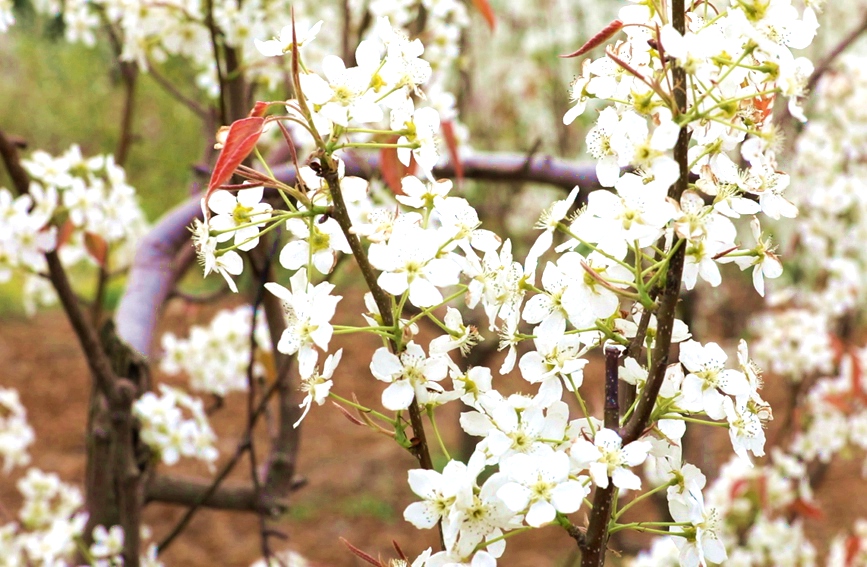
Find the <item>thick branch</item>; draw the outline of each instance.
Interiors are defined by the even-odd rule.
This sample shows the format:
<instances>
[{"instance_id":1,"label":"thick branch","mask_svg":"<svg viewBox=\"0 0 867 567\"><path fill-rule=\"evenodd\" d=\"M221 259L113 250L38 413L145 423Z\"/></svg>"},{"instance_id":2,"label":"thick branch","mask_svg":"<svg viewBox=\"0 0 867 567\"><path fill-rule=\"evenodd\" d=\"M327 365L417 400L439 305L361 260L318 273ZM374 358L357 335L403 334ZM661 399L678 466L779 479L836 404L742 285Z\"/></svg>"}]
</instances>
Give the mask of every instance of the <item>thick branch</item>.
<instances>
[{"instance_id":1,"label":"thick branch","mask_svg":"<svg viewBox=\"0 0 867 567\"><path fill-rule=\"evenodd\" d=\"M209 491L213 482L209 479L192 478L157 475L147 485L145 503L156 502L189 506L199 505L217 509L252 512L266 514L270 512L267 507L257 500L253 486L249 484L224 486L220 486L217 490Z\"/></svg>"},{"instance_id":2,"label":"thick branch","mask_svg":"<svg viewBox=\"0 0 867 567\"><path fill-rule=\"evenodd\" d=\"M202 218L200 198L193 198L167 213L140 241L128 275L126 287L115 314L115 320L118 336L144 356L149 358L154 332L163 306L173 289L180 271L176 269L175 257L183 247L193 247L188 227L195 218Z\"/></svg>"},{"instance_id":3,"label":"thick branch","mask_svg":"<svg viewBox=\"0 0 867 567\"><path fill-rule=\"evenodd\" d=\"M612 344L605 347L605 386L604 423L605 428L616 430L619 426L619 397L618 393L619 387L619 361L623 348Z\"/></svg>"}]
</instances>

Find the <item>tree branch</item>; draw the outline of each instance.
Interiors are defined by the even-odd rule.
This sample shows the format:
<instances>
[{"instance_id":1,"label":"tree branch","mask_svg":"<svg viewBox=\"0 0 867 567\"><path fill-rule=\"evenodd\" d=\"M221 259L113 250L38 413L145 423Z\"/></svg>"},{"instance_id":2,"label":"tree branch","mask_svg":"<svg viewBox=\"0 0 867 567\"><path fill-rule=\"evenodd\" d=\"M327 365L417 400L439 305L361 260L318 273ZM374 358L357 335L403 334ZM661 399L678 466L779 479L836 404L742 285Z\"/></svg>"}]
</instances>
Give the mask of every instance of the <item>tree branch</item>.
<instances>
[{"instance_id":1,"label":"tree branch","mask_svg":"<svg viewBox=\"0 0 867 567\"><path fill-rule=\"evenodd\" d=\"M127 158L134 138L133 131L133 121L135 106L135 95L137 83L138 72L138 68L136 64L131 62L119 61L120 74L124 85L124 106L121 119L118 143L115 153L115 161L119 166L123 166Z\"/></svg>"},{"instance_id":2,"label":"tree branch","mask_svg":"<svg viewBox=\"0 0 867 567\"><path fill-rule=\"evenodd\" d=\"M657 331L649 376L633 415L627 423L619 432L624 447L639 438L647 426L665 375L671 341L676 305L678 301L681 284L685 247L680 245L671 257L662 289L657 312ZM582 548L581 567L604 567L611 511L615 488L610 478L607 488L596 487L588 530L586 546ZM669 189L668 196L678 202L689 184L688 153L689 134L684 126L680 131L674 150L674 158L680 169L680 177ZM682 114L687 110L686 73L684 69L676 65L672 67L673 94L677 113ZM685 0L672 0L672 25L680 34L685 33ZM606 422L616 416L618 411L608 409L608 395L606 391ZM616 404L617 395L613 394L611 403ZM609 384L606 375L606 390Z\"/></svg>"},{"instance_id":3,"label":"tree branch","mask_svg":"<svg viewBox=\"0 0 867 567\"><path fill-rule=\"evenodd\" d=\"M56 291L65 312L79 341L97 385L113 406L119 404L120 396L117 385L118 379L112 369L110 361L101 347L97 333L83 313L56 250L45 254L50 279ZM29 176L21 164L15 147L0 130L0 154L9 173L17 192L22 195L28 193L30 182Z\"/></svg>"},{"instance_id":4,"label":"tree branch","mask_svg":"<svg viewBox=\"0 0 867 567\"><path fill-rule=\"evenodd\" d=\"M216 509L251 512L263 514L267 514L271 512L256 499L254 488L250 484L222 486L215 490L210 490L213 481L209 479L179 477L164 475L157 475L146 485L145 503L157 502L187 506L197 505Z\"/></svg>"},{"instance_id":5,"label":"tree branch","mask_svg":"<svg viewBox=\"0 0 867 567\"><path fill-rule=\"evenodd\" d=\"M184 94L164 76L160 73L149 63L148 75L167 93L173 98L189 109L201 119L206 122L210 119L210 113L200 104L195 100L189 97Z\"/></svg>"}]
</instances>

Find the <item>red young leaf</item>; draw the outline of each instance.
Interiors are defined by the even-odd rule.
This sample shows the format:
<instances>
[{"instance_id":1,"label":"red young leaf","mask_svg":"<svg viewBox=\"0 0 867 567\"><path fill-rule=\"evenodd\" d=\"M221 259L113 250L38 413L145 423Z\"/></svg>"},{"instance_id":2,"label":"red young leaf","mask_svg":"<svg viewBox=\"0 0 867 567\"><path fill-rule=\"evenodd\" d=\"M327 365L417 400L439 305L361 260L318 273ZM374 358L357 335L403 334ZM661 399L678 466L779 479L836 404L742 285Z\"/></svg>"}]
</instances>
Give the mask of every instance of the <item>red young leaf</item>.
<instances>
[{"instance_id":1,"label":"red young leaf","mask_svg":"<svg viewBox=\"0 0 867 567\"><path fill-rule=\"evenodd\" d=\"M591 38L575 52L559 56L562 58L571 58L581 56L594 48L604 43L618 32L623 26L623 22L617 19L616 19Z\"/></svg>"},{"instance_id":2,"label":"red young leaf","mask_svg":"<svg viewBox=\"0 0 867 567\"><path fill-rule=\"evenodd\" d=\"M71 220L67 219L59 228L57 236L57 244L56 248L59 249L64 245L71 239L72 235L76 228Z\"/></svg>"},{"instance_id":3,"label":"red young leaf","mask_svg":"<svg viewBox=\"0 0 867 567\"><path fill-rule=\"evenodd\" d=\"M404 176L411 174L413 167L413 163L411 160L409 168L399 161L396 148L383 148L380 152L380 171L385 182L395 195L403 194L401 186L401 181ZM395 136L383 141L386 143L395 143L399 137Z\"/></svg>"},{"instance_id":4,"label":"red young leaf","mask_svg":"<svg viewBox=\"0 0 867 567\"><path fill-rule=\"evenodd\" d=\"M848 567L853 566L856 555L860 549L860 538L853 535L851 535L846 538L845 545L845 566Z\"/></svg>"},{"instance_id":5,"label":"red young leaf","mask_svg":"<svg viewBox=\"0 0 867 567\"><path fill-rule=\"evenodd\" d=\"M219 187L229 180L236 169L252 151L258 141L264 126L265 118L257 116L251 116L232 123L210 179L205 197L205 207L211 194Z\"/></svg>"},{"instance_id":6,"label":"red young leaf","mask_svg":"<svg viewBox=\"0 0 867 567\"><path fill-rule=\"evenodd\" d=\"M489 0L473 0L473 4L475 7L485 19L492 32L496 26L496 17L488 1Z\"/></svg>"},{"instance_id":7,"label":"red young leaf","mask_svg":"<svg viewBox=\"0 0 867 567\"><path fill-rule=\"evenodd\" d=\"M347 409L333 401L331 402L337 407L349 421L356 425L365 426L366 424L350 413Z\"/></svg>"},{"instance_id":8,"label":"red young leaf","mask_svg":"<svg viewBox=\"0 0 867 567\"><path fill-rule=\"evenodd\" d=\"M793 512L803 517L814 519L820 519L824 518L824 514L820 508L814 504L797 498L790 506Z\"/></svg>"},{"instance_id":9,"label":"red young leaf","mask_svg":"<svg viewBox=\"0 0 867 567\"><path fill-rule=\"evenodd\" d=\"M457 146L458 146L453 123L450 121L443 121L441 125L443 135L453 166L454 164L455 175L459 182L463 180L463 169Z\"/></svg>"},{"instance_id":10,"label":"red young leaf","mask_svg":"<svg viewBox=\"0 0 867 567\"><path fill-rule=\"evenodd\" d=\"M396 540L393 540L392 543L397 553L399 558L405 561L409 561L407 557L400 547Z\"/></svg>"},{"instance_id":11,"label":"red young leaf","mask_svg":"<svg viewBox=\"0 0 867 567\"><path fill-rule=\"evenodd\" d=\"M250 117L263 117L265 112L269 108L270 103L262 101L257 101L252 109L248 115Z\"/></svg>"},{"instance_id":12,"label":"red young leaf","mask_svg":"<svg viewBox=\"0 0 867 567\"><path fill-rule=\"evenodd\" d=\"M101 267L105 267L105 264L107 256L108 246L105 240L99 235L89 232L85 232L84 237L84 243L88 252Z\"/></svg>"},{"instance_id":13,"label":"red young leaf","mask_svg":"<svg viewBox=\"0 0 867 567\"><path fill-rule=\"evenodd\" d=\"M372 565L379 567L384 567L381 561L380 561L356 547L354 546L345 539L340 537L340 541L354 554L363 560L367 562Z\"/></svg>"},{"instance_id":14,"label":"red young leaf","mask_svg":"<svg viewBox=\"0 0 867 567\"><path fill-rule=\"evenodd\" d=\"M861 385L862 371L860 358L856 353L850 356L852 368L851 369L851 384L852 392L857 398L861 398L865 395Z\"/></svg>"},{"instance_id":15,"label":"red young leaf","mask_svg":"<svg viewBox=\"0 0 867 567\"><path fill-rule=\"evenodd\" d=\"M749 483L746 479L741 479L734 482L731 487L729 493L730 498L734 499L740 497L748 491L749 487Z\"/></svg>"}]
</instances>

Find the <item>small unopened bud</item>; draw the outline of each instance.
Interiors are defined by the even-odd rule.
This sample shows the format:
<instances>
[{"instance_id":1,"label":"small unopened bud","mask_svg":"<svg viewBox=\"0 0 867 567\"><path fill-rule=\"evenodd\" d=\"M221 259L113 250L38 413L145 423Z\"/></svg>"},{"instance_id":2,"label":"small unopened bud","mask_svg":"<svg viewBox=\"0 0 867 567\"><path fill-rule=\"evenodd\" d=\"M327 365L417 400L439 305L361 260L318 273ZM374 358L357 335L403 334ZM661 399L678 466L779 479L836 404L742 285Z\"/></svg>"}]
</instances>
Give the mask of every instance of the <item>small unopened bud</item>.
<instances>
[{"instance_id":1,"label":"small unopened bud","mask_svg":"<svg viewBox=\"0 0 867 567\"><path fill-rule=\"evenodd\" d=\"M770 405L764 402L759 402L752 400L749 403L751 411L758 417L763 427L766 427L773 419L772 409Z\"/></svg>"},{"instance_id":2,"label":"small unopened bud","mask_svg":"<svg viewBox=\"0 0 867 567\"><path fill-rule=\"evenodd\" d=\"M221 150L224 146L226 142L229 132L230 126L221 126L217 132L215 137L216 141L214 148L216 150Z\"/></svg>"}]
</instances>

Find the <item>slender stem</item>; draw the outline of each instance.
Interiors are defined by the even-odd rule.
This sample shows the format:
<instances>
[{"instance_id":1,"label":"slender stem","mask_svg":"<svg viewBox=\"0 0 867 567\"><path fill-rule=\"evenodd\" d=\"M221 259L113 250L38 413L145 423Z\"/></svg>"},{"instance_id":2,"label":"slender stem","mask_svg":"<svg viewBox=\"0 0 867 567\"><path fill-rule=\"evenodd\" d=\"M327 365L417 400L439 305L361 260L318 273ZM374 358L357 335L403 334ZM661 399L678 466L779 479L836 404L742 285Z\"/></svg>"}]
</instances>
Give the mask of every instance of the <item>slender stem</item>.
<instances>
[{"instance_id":1,"label":"slender stem","mask_svg":"<svg viewBox=\"0 0 867 567\"><path fill-rule=\"evenodd\" d=\"M485 549L492 544L497 542L502 541L519 534L534 529L533 527L528 526L520 528L505 533L500 536L483 541L478 544L472 551L475 552L480 550Z\"/></svg>"},{"instance_id":2,"label":"slender stem","mask_svg":"<svg viewBox=\"0 0 867 567\"><path fill-rule=\"evenodd\" d=\"M586 420L592 436L595 437L596 433L596 429L593 423L586 406L585 402L579 392L578 388L574 388L575 396Z\"/></svg>"},{"instance_id":3,"label":"slender stem","mask_svg":"<svg viewBox=\"0 0 867 567\"><path fill-rule=\"evenodd\" d=\"M433 429L433 431L437 439L441 449L445 457L450 461L451 457L446 447L439 430L436 421L435 416L435 412L433 407L429 407L427 411L428 417Z\"/></svg>"},{"instance_id":4,"label":"slender stem","mask_svg":"<svg viewBox=\"0 0 867 567\"><path fill-rule=\"evenodd\" d=\"M699 419L685 416L681 415L666 415L660 419L670 419L681 420L685 422L694 423L704 425L714 426L718 427L729 428L729 425L727 423L704 420Z\"/></svg>"},{"instance_id":5,"label":"slender stem","mask_svg":"<svg viewBox=\"0 0 867 567\"><path fill-rule=\"evenodd\" d=\"M396 425L396 421L393 419L377 411L347 399L332 392L329 392L329 396L339 401L344 404L354 408L360 411L374 416L394 426Z\"/></svg>"},{"instance_id":6,"label":"slender stem","mask_svg":"<svg viewBox=\"0 0 867 567\"><path fill-rule=\"evenodd\" d=\"M650 522L645 522L643 523L638 523L612 526L609 533L615 533L626 529L630 529L636 531L666 536L674 535L669 531L645 527L641 524L647 524ZM684 525L682 524L665 523L666 526L677 525Z\"/></svg>"},{"instance_id":7,"label":"slender stem","mask_svg":"<svg viewBox=\"0 0 867 567\"><path fill-rule=\"evenodd\" d=\"M613 515L613 521L617 521L620 517L626 513L630 508L651 496L659 492L668 488L673 483L667 483L659 486L640 495L624 506Z\"/></svg>"},{"instance_id":8,"label":"slender stem","mask_svg":"<svg viewBox=\"0 0 867 567\"><path fill-rule=\"evenodd\" d=\"M348 143L335 145L331 150L336 150L348 148L361 148L376 149L399 148L415 149L419 147L417 143L415 144L379 143L381 142L350 142Z\"/></svg>"}]
</instances>

